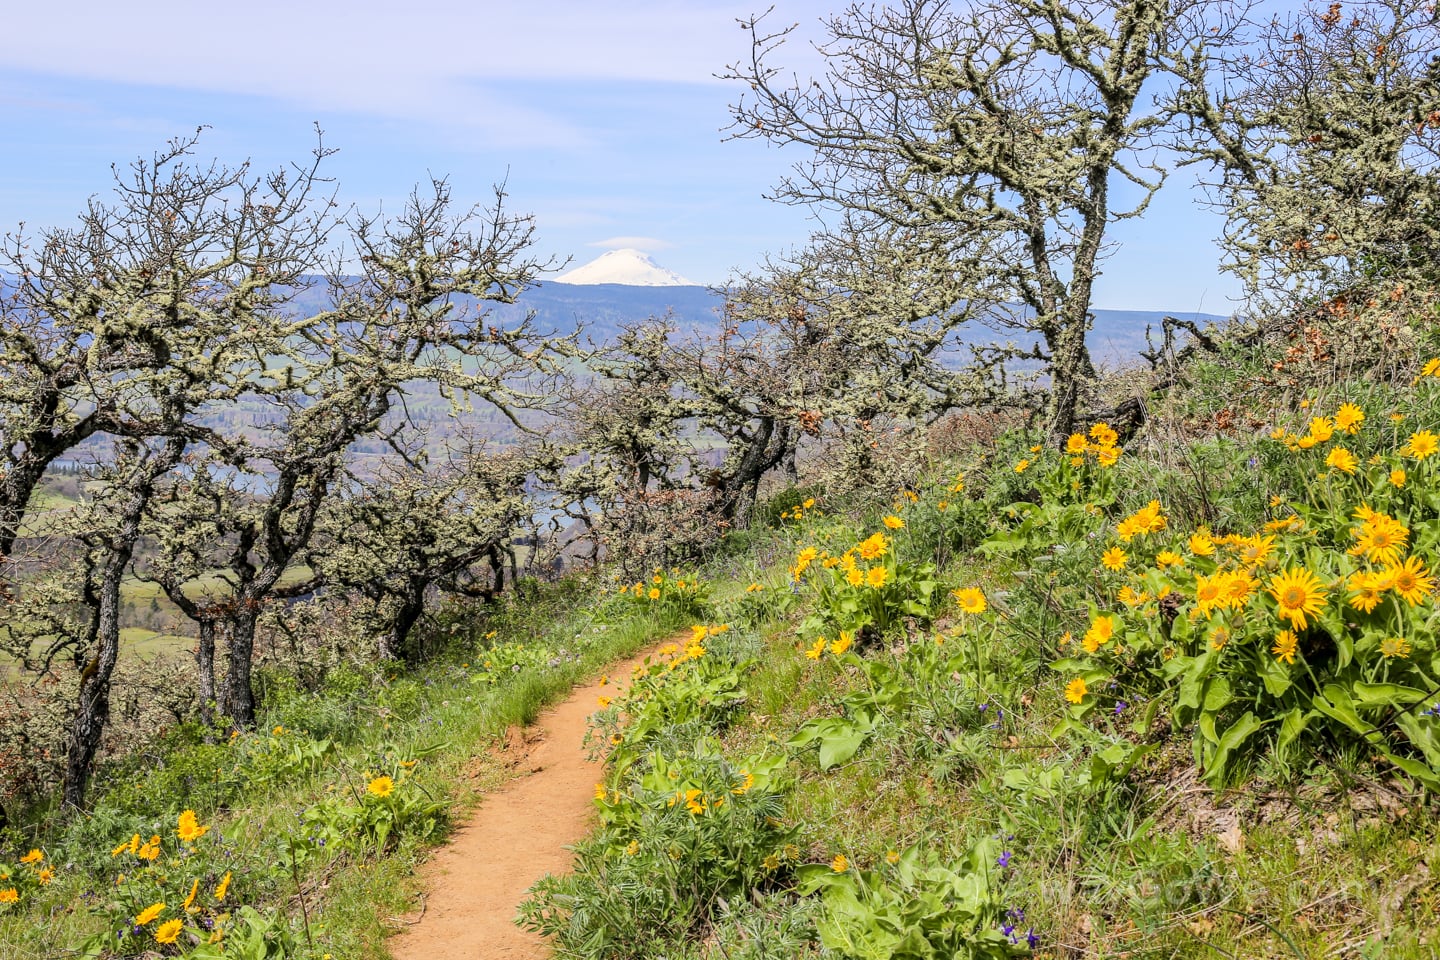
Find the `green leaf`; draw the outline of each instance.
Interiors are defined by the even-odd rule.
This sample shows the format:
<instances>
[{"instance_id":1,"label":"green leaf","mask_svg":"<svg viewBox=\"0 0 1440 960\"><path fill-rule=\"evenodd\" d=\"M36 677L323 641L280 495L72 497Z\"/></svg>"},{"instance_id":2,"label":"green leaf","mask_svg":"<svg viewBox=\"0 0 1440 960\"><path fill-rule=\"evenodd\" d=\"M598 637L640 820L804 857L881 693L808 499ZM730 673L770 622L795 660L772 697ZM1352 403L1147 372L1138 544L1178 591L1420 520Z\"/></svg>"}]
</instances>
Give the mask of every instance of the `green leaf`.
<instances>
[{"instance_id":1,"label":"green leaf","mask_svg":"<svg viewBox=\"0 0 1440 960\"><path fill-rule=\"evenodd\" d=\"M1277 660L1267 656L1262 658L1262 665L1260 669L1261 678L1268 693L1273 697L1279 698L1285 695L1294 683L1287 669Z\"/></svg>"},{"instance_id":2,"label":"green leaf","mask_svg":"<svg viewBox=\"0 0 1440 960\"><path fill-rule=\"evenodd\" d=\"M1277 742L1278 748L1283 749L1303 733L1311 719L1317 715L1315 711L1305 711L1298 707L1294 707L1283 716Z\"/></svg>"},{"instance_id":3,"label":"green leaf","mask_svg":"<svg viewBox=\"0 0 1440 960\"><path fill-rule=\"evenodd\" d=\"M1312 698L1313 708L1331 719L1337 720L1362 736L1369 738L1375 733L1374 727L1361 719L1348 690L1339 684L1332 683L1325 685L1321 694Z\"/></svg>"},{"instance_id":4,"label":"green leaf","mask_svg":"<svg viewBox=\"0 0 1440 960\"><path fill-rule=\"evenodd\" d=\"M1212 678L1206 683L1203 703L1204 711L1212 713L1218 712L1231 702L1233 698L1230 685L1228 679L1223 676L1217 676Z\"/></svg>"},{"instance_id":5,"label":"green leaf","mask_svg":"<svg viewBox=\"0 0 1440 960\"><path fill-rule=\"evenodd\" d=\"M1427 699L1426 691L1394 683L1375 683L1355 682L1351 688L1354 695L1362 706L1371 707L1409 706Z\"/></svg>"},{"instance_id":6,"label":"green leaf","mask_svg":"<svg viewBox=\"0 0 1440 960\"><path fill-rule=\"evenodd\" d=\"M1248 740L1255 733L1261 729L1263 725L1250 710L1248 711L1221 735L1215 751L1211 758L1205 778L1213 784L1219 781L1223 776L1231 754Z\"/></svg>"},{"instance_id":7,"label":"green leaf","mask_svg":"<svg viewBox=\"0 0 1440 960\"><path fill-rule=\"evenodd\" d=\"M844 763L851 759L864 743L869 734L869 730L861 729L853 729L845 734L835 735L822 739L819 750L819 762L822 770L827 770Z\"/></svg>"}]
</instances>

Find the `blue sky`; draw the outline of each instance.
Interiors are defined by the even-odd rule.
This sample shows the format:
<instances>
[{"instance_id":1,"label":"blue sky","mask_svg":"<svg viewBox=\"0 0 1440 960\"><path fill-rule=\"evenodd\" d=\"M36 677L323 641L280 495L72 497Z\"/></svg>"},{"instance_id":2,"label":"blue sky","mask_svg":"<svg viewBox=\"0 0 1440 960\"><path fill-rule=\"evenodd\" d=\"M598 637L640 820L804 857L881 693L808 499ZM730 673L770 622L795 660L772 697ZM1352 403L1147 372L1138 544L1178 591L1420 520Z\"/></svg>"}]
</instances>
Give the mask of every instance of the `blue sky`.
<instances>
[{"instance_id":1,"label":"blue sky","mask_svg":"<svg viewBox=\"0 0 1440 960\"><path fill-rule=\"evenodd\" d=\"M803 242L812 226L804 211L767 201L763 195L802 154L752 141L721 142L737 87L713 76L748 53L748 35L735 21L762 8L764 0L634 0L618 6L587 0L546 0L536 3L440 0L408 9L392 2L260 0L196 15L193 0L67 3L63 19L46 4L13 5L0 41L0 102L5 132L0 157L0 228L71 223L89 196L109 191L110 165L149 155L168 139L208 124L198 152L233 164L248 158L264 169L307 157L317 121L337 153L326 165L344 200L364 210L395 209L414 184L434 174L449 177L457 200L484 201L493 182L507 179L512 210L536 214L539 252L583 263L612 247L636 245L678 273L708 284ZM1196 209L1183 184L1159 196L1144 221L1121 224L1095 300L1098 307L1227 313L1236 285L1216 271L1218 220ZM801 22L816 36L818 17L838 10L842 0L776 0L775 22ZM797 43L784 61L806 75L815 72L818 57Z\"/></svg>"}]
</instances>

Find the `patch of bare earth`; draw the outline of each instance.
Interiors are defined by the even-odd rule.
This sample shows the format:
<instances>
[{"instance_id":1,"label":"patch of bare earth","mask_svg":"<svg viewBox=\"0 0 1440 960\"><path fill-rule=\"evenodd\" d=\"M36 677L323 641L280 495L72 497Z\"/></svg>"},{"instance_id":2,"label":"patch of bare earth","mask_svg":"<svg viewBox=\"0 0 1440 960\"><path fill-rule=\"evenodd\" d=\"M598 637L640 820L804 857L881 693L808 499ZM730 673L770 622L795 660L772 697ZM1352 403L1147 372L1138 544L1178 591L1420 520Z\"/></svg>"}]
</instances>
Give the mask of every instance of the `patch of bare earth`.
<instances>
[{"instance_id":1,"label":"patch of bare earth","mask_svg":"<svg viewBox=\"0 0 1440 960\"><path fill-rule=\"evenodd\" d=\"M582 745L589 717L597 708L598 696L614 693L614 681L604 687L597 681L573 691L567 700L544 713L535 725L522 731L512 727L499 751L514 773L514 779L484 798L469 822L423 867L423 909L387 945L396 960L537 960L551 955L545 940L516 926L513 921L525 892L545 874L568 871L572 859L568 846L583 838L592 826L594 784L603 778L603 764L589 760ZM612 676L628 678L647 653L612 668Z\"/></svg>"}]
</instances>

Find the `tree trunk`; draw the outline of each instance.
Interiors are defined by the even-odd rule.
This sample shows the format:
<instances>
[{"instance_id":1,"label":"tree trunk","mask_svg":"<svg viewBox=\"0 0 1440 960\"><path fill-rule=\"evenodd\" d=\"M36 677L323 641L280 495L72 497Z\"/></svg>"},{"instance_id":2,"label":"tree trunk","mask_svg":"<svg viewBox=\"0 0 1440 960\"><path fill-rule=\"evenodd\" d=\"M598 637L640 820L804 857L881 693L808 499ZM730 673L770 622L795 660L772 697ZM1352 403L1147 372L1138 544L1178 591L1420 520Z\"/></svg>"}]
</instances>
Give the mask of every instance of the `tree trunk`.
<instances>
[{"instance_id":1,"label":"tree trunk","mask_svg":"<svg viewBox=\"0 0 1440 960\"><path fill-rule=\"evenodd\" d=\"M388 628L380 633L378 655L383 660L391 660L405 657L409 662L412 658L406 657L408 637L413 627L423 612L424 606L424 584L410 583L402 597Z\"/></svg>"},{"instance_id":2,"label":"tree trunk","mask_svg":"<svg viewBox=\"0 0 1440 960\"><path fill-rule=\"evenodd\" d=\"M1050 413L1049 432L1052 443L1061 444L1074 430L1083 387L1093 375L1094 370L1086 343L1086 337L1091 318L1087 312L1083 318L1077 320L1062 316L1060 329L1052 348Z\"/></svg>"},{"instance_id":3,"label":"tree trunk","mask_svg":"<svg viewBox=\"0 0 1440 960\"><path fill-rule=\"evenodd\" d=\"M7 471L0 474L0 559L11 555L30 496L44 471L45 463L25 456Z\"/></svg>"},{"instance_id":4,"label":"tree trunk","mask_svg":"<svg viewBox=\"0 0 1440 960\"><path fill-rule=\"evenodd\" d=\"M50 464L62 454L95 434L101 423L100 416L94 412L66 429L55 432L43 428L10 440L24 440L25 453L12 461L8 468L0 471L0 559L11 555L30 497ZM54 402L41 408L53 413ZM58 403L58 398L52 397L52 401Z\"/></svg>"},{"instance_id":5,"label":"tree trunk","mask_svg":"<svg viewBox=\"0 0 1440 960\"><path fill-rule=\"evenodd\" d=\"M237 602L237 610L228 622L228 644L225 682L221 697L220 709L229 719L234 729L250 729L254 727L256 716L256 702L251 684L252 663L259 602L243 598Z\"/></svg>"},{"instance_id":6,"label":"tree trunk","mask_svg":"<svg viewBox=\"0 0 1440 960\"><path fill-rule=\"evenodd\" d=\"M64 805L73 810L83 809L89 776L109 717L111 682L119 651L119 584L131 550L123 550L125 560L108 563L100 588L100 605L96 615L99 649L82 672L77 707L71 723L62 788Z\"/></svg>"},{"instance_id":7,"label":"tree trunk","mask_svg":"<svg viewBox=\"0 0 1440 960\"><path fill-rule=\"evenodd\" d=\"M200 637L196 652L198 683L199 715L207 730L213 725L216 715L215 664L215 644L216 622L211 616L198 621Z\"/></svg>"},{"instance_id":8,"label":"tree trunk","mask_svg":"<svg viewBox=\"0 0 1440 960\"><path fill-rule=\"evenodd\" d=\"M118 658L120 643L120 587L140 534L141 521L153 493L154 482L178 462L186 441L172 437L161 452L154 453L136 465L114 532L102 542L92 618L95 652L82 671L77 707L71 723L62 786L63 803L71 810L82 810L91 769L109 717L111 681ZM86 577L96 577L93 567Z\"/></svg>"}]
</instances>

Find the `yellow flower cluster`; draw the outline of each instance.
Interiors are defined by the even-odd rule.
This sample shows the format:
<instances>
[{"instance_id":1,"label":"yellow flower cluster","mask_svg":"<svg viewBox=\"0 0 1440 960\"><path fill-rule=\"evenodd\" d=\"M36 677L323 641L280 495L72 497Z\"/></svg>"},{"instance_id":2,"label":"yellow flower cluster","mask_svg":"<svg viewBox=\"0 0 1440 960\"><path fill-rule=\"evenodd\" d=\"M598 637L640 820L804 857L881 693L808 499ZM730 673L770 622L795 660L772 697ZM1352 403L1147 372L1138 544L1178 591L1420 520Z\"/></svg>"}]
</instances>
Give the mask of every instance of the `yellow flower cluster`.
<instances>
[{"instance_id":1,"label":"yellow flower cluster","mask_svg":"<svg viewBox=\"0 0 1440 960\"><path fill-rule=\"evenodd\" d=\"M55 870L45 863L45 855L42 849L34 848L20 858L20 864L25 868L26 874L20 878L20 883L16 884L16 878L12 877L5 866L0 865L0 905L15 904L21 900L21 886L25 885L26 880L42 886L49 884L53 879Z\"/></svg>"},{"instance_id":2,"label":"yellow flower cluster","mask_svg":"<svg viewBox=\"0 0 1440 960\"><path fill-rule=\"evenodd\" d=\"M177 829L177 835L179 839L188 844L194 842L207 833L210 828L199 824L195 811L188 809L180 813Z\"/></svg>"},{"instance_id":3,"label":"yellow flower cluster","mask_svg":"<svg viewBox=\"0 0 1440 960\"><path fill-rule=\"evenodd\" d=\"M1121 521L1117 526L1117 533L1121 540L1128 543L1136 536L1166 530L1169 520L1164 516L1159 500L1151 500L1148 505Z\"/></svg>"},{"instance_id":4,"label":"yellow flower cluster","mask_svg":"<svg viewBox=\"0 0 1440 960\"><path fill-rule=\"evenodd\" d=\"M812 660L819 660L828 649L833 656L839 657L849 650L853 644L853 635L845 631L840 631L838 637L832 641L820 636L806 651L806 657Z\"/></svg>"},{"instance_id":5,"label":"yellow flower cluster","mask_svg":"<svg viewBox=\"0 0 1440 960\"><path fill-rule=\"evenodd\" d=\"M790 520L801 521L805 519L807 515L807 511L812 511L816 504L815 498L807 498L802 504L791 509L787 510L781 512L780 517L783 520Z\"/></svg>"},{"instance_id":6,"label":"yellow flower cluster","mask_svg":"<svg viewBox=\"0 0 1440 960\"><path fill-rule=\"evenodd\" d=\"M1098 422L1091 427L1088 436L1083 433L1074 433L1068 437L1065 446L1065 453L1071 457L1071 466L1080 466L1086 456L1092 456L1099 466L1109 468L1117 462L1121 452L1118 446L1118 433L1106 423Z\"/></svg>"},{"instance_id":7,"label":"yellow flower cluster","mask_svg":"<svg viewBox=\"0 0 1440 960\"><path fill-rule=\"evenodd\" d=\"M706 796L703 790L694 788L677 791L668 802L668 806L673 807L680 803L693 816L701 815L713 810L717 810L723 806L726 799L723 795L712 798Z\"/></svg>"}]
</instances>

